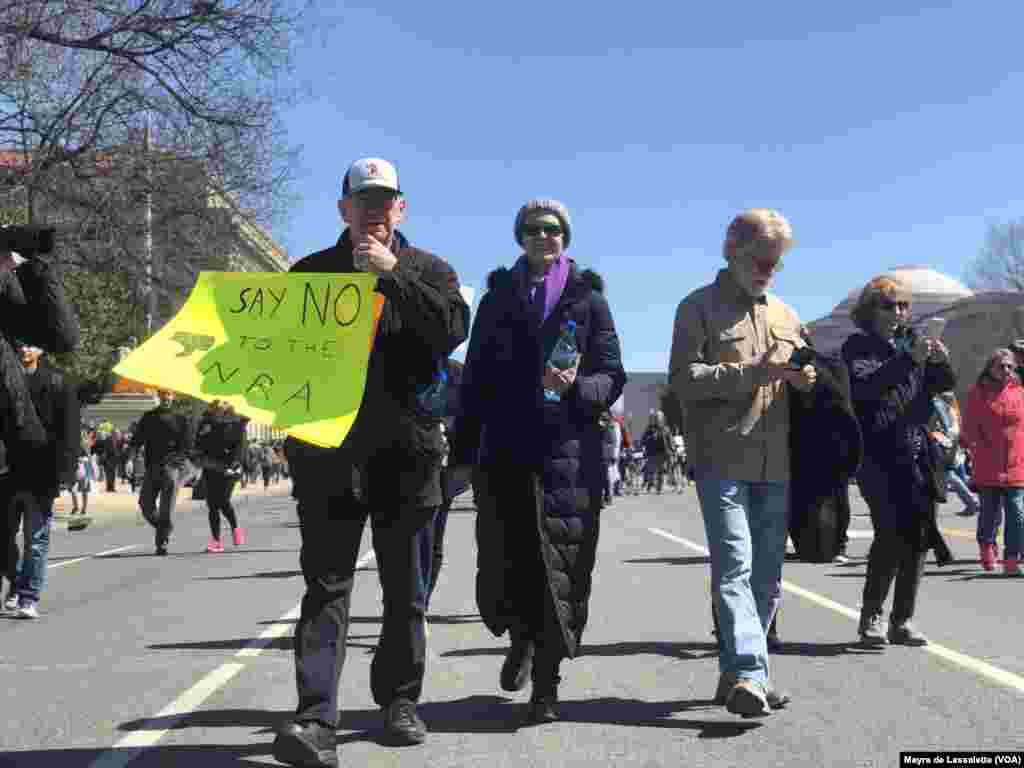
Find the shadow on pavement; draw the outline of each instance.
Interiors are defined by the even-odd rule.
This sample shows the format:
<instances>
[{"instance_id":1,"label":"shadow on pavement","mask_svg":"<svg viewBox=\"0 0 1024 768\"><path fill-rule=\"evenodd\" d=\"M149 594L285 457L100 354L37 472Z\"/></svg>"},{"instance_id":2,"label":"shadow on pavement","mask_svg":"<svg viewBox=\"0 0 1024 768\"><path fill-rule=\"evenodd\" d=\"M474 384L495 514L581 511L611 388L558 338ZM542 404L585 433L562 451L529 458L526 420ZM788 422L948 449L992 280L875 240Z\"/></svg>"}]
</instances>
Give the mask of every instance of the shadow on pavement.
<instances>
[{"instance_id":1,"label":"shadow on pavement","mask_svg":"<svg viewBox=\"0 0 1024 768\"><path fill-rule=\"evenodd\" d=\"M378 616L374 617L354 616L349 619L350 624L382 624L382 618ZM288 623L297 625L298 619L286 619L284 620L270 620L257 622L260 625L271 625Z\"/></svg>"},{"instance_id":2,"label":"shadow on pavement","mask_svg":"<svg viewBox=\"0 0 1024 768\"><path fill-rule=\"evenodd\" d=\"M653 564L676 565L706 565L710 563L710 558L706 556L693 556L689 557L663 557L649 558L629 559L621 562L628 564Z\"/></svg>"},{"instance_id":3,"label":"shadow on pavement","mask_svg":"<svg viewBox=\"0 0 1024 768\"><path fill-rule=\"evenodd\" d=\"M678 719L672 716L677 713L698 710L718 713L724 711L709 699L654 702L610 697L585 700L569 700L561 702L558 707L561 717L558 722L544 727L553 729L576 723L697 730L700 738L728 738L738 736L760 727L761 723L753 720L738 721L728 714L728 720L704 719ZM523 723L526 705L501 696L477 695L445 702L422 702L417 709L431 733L512 733L528 726ZM378 710L340 712L339 730L352 733L339 733L339 744L361 741L382 743L381 716Z\"/></svg>"},{"instance_id":4,"label":"shadow on pavement","mask_svg":"<svg viewBox=\"0 0 1024 768\"><path fill-rule=\"evenodd\" d=\"M251 549L242 547L227 550L223 553L219 553L218 557L225 555L257 554L270 553L296 553L300 550L296 548L266 549ZM159 557L151 551L142 551L144 552L117 553L97 556L91 559L98 560L134 558L142 557L153 558ZM209 557L212 555L204 550L191 550L173 551L174 544L170 544L171 551L163 557Z\"/></svg>"},{"instance_id":5,"label":"shadow on pavement","mask_svg":"<svg viewBox=\"0 0 1024 768\"><path fill-rule=\"evenodd\" d=\"M612 697L584 700L569 700L559 703L560 721L543 727L552 729L578 723L692 730L699 731L699 738L715 739L741 736L762 726L760 720L737 720L707 699L655 702ZM191 756L197 765L221 765L221 760L206 759L213 757L238 759L269 754L274 731L292 717L292 710L217 709L193 712L179 716L128 721L118 726L121 732L223 728L253 728L255 744L215 746L159 746L145 750L155 765L183 765ZM431 733L512 733L524 726L525 703L494 695L476 695L449 701L420 703L418 710ZM68 768L86 765L98 756L101 750L41 750L0 757L0 767L37 768L49 767ZM376 709L339 711L338 745L362 741L385 743L381 713ZM707 713L713 717L689 719L675 716L687 712Z\"/></svg>"},{"instance_id":6,"label":"shadow on pavement","mask_svg":"<svg viewBox=\"0 0 1024 768\"><path fill-rule=\"evenodd\" d=\"M1011 581L1020 580L1022 576L1010 576L1004 573L1000 570L992 572L979 571L975 568L970 571L961 571L960 574L967 573L958 580L961 581L986 580L1002 580Z\"/></svg>"},{"instance_id":7,"label":"shadow on pavement","mask_svg":"<svg viewBox=\"0 0 1024 768\"><path fill-rule=\"evenodd\" d=\"M710 642L680 642L636 641L634 642L623 642L600 645L584 645L579 654L580 657L595 656L599 657L614 656L625 656L647 654L658 655L674 658L700 658L718 654L717 644ZM505 646L498 647L473 648L449 651L441 654L442 657L504 656L507 651Z\"/></svg>"},{"instance_id":8,"label":"shadow on pavement","mask_svg":"<svg viewBox=\"0 0 1024 768\"><path fill-rule=\"evenodd\" d=\"M259 572L245 575L227 576L197 577L197 580L232 580L262 578L293 578L302 576L302 570L286 570L282 571Z\"/></svg>"},{"instance_id":9,"label":"shadow on pavement","mask_svg":"<svg viewBox=\"0 0 1024 768\"><path fill-rule=\"evenodd\" d=\"M260 758L271 755L271 740L266 743L231 745L156 746L141 750L128 748L109 750L83 748L79 749L60 749L7 752L0 756L0 768L81 768L90 764L104 754L112 753L118 757L117 764L126 764L137 755L139 759L137 764L141 766L177 766L181 765L208 766L252 765L247 758Z\"/></svg>"},{"instance_id":10,"label":"shadow on pavement","mask_svg":"<svg viewBox=\"0 0 1024 768\"><path fill-rule=\"evenodd\" d=\"M438 614L427 614L427 620L429 624L445 625L446 624L456 625L474 623L481 623L482 619L479 614L452 614L448 615Z\"/></svg>"},{"instance_id":11,"label":"shadow on pavement","mask_svg":"<svg viewBox=\"0 0 1024 768\"><path fill-rule=\"evenodd\" d=\"M810 643L783 641L775 650L771 651L771 655L786 656L827 657L833 657L847 654L862 655L866 654L873 655L884 649L880 647L866 646L859 641L854 641L834 643Z\"/></svg>"},{"instance_id":12,"label":"shadow on pavement","mask_svg":"<svg viewBox=\"0 0 1024 768\"><path fill-rule=\"evenodd\" d=\"M290 710L215 709L195 711L182 715L158 718L132 720L119 724L118 730L124 732L143 730L181 730L189 728L239 727L260 729L256 733L269 733L290 719L295 711Z\"/></svg>"},{"instance_id":13,"label":"shadow on pavement","mask_svg":"<svg viewBox=\"0 0 1024 768\"><path fill-rule=\"evenodd\" d=\"M969 578L973 576L980 575L976 573L977 566L974 568L968 568L950 569L947 565L946 567L937 569L924 571L923 576L962 576L969 573ZM861 572L848 572L846 573L830 573L829 576L835 578L857 578L861 579L865 578L865 573Z\"/></svg>"},{"instance_id":14,"label":"shadow on pavement","mask_svg":"<svg viewBox=\"0 0 1024 768\"><path fill-rule=\"evenodd\" d=\"M293 637L289 635L272 639L268 642L255 638L241 638L225 640L199 641L178 643L156 644L146 646L150 650L240 650L254 645L271 650L281 650L292 651L294 646ZM354 640L377 640L378 635L349 635L346 646L352 648L361 648L376 649L376 643L370 644L350 642Z\"/></svg>"}]
</instances>

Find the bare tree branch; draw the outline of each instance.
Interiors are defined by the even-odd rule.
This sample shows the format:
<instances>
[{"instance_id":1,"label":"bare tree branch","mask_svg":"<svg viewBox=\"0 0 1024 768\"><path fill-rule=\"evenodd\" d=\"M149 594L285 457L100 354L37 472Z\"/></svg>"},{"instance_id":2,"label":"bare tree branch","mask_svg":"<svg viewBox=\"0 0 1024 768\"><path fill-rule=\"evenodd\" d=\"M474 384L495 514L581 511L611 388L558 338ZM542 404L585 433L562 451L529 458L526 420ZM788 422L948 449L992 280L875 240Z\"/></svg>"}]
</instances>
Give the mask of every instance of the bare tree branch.
<instances>
[{"instance_id":1,"label":"bare tree branch","mask_svg":"<svg viewBox=\"0 0 1024 768\"><path fill-rule=\"evenodd\" d=\"M139 144L148 125L153 147L186 163L207 163L219 190L268 226L290 206L294 150L288 148L279 113L292 97L273 76L288 70L291 40L301 14L295 0L0 0L0 150L21 152L29 162L18 181L26 186L30 216L39 192L54 186L45 179L63 163L75 164L77 176L87 175L87 165L101 155L122 157L130 144Z\"/></svg>"},{"instance_id":2,"label":"bare tree branch","mask_svg":"<svg viewBox=\"0 0 1024 768\"><path fill-rule=\"evenodd\" d=\"M974 290L1024 291L1024 219L991 226L984 245L978 255L967 268L967 284Z\"/></svg>"}]
</instances>

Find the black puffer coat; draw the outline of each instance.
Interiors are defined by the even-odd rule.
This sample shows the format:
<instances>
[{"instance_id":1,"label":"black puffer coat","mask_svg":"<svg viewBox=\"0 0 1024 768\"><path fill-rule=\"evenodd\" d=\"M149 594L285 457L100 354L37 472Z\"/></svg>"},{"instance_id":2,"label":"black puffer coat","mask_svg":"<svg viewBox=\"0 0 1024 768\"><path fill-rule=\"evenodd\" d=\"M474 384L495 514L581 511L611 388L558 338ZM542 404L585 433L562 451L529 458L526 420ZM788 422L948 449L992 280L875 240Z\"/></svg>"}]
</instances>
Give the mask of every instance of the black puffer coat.
<instances>
[{"instance_id":1,"label":"black puffer coat","mask_svg":"<svg viewBox=\"0 0 1024 768\"><path fill-rule=\"evenodd\" d=\"M564 643L563 656L574 657L585 625L596 548L605 469L599 415L618 398L626 381L618 338L608 304L595 286L600 284L596 274L578 271L573 263L563 294L547 320L539 327L529 319L525 287L518 271L499 269L491 275L474 324L463 375L461 405L451 460L455 465L478 463L474 489L478 510L477 530L478 546L477 602L485 625L498 636L521 619L517 565L541 558ZM569 319L576 321L576 338L582 356L575 385L558 403L544 401L542 383L546 362L562 329ZM514 545L524 538L510 534L513 527L535 526L541 553L523 552Z\"/></svg>"}]
</instances>

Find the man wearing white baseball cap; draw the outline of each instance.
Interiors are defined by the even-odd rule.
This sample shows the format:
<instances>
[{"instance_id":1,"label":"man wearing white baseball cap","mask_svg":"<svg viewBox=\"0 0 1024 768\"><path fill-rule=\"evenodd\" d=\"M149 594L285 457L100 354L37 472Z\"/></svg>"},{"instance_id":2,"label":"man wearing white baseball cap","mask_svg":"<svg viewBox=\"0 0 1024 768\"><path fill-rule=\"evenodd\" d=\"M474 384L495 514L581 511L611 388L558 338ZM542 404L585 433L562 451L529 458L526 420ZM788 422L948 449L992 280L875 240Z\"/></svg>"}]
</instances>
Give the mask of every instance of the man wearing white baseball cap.
<instances>
[{"instance_id":1,"label":"man wearing white baseball cap","mask_svg":"<svg viewBox=\"0 0 1024 768\"><path fill-rule=\"evenodd\" d=\"M384 714L386 739L398 745L423 743L427 731L416 710L425 671L424 611L426 591L418 538L442 503L440 472L444 449L437 402L443 400L445 360L468 335L469 309L460 293L457 273L441 258L412 246L398 229L407 209L394 165L377 157L354 161L344 176L338 210L347 227L335 245L306 257L291 267L294 272L341 273L368 271L378 275L376 291L385 300L369 362L364 398L352 429L340 449L323 449L289 438L285 446L298 507L302 545L300 560L306 586L294 642L298 704L295 716L279 730L272 752L277 760L294 766L337 766L338 685L344 661L352 587L363 528L369 517L384 603L381 637L371 668L371 693Z\"/></svg>"}]
</instances>

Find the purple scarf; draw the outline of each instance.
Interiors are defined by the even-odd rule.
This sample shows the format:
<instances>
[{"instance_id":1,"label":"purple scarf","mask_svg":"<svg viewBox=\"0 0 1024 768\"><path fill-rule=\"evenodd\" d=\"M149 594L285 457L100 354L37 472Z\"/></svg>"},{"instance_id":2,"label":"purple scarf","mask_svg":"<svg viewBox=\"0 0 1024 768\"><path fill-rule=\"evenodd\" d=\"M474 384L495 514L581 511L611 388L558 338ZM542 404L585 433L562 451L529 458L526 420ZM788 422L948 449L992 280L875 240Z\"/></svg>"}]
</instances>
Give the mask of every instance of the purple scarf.
<instances>
[{"instance_id":1,"label":"purple scarf","mask_svg":"<svg viewBox=\"0 0 1024 768\"><path fill-rule=\"evenodd\" d=\"M570 269L570 261L567 255L563 252L558 260L545 275L543 283L545 295L544 310L542 324L548 318L561 297L566 285ZM524 253L517 261L513 268L521 274L521 282L528 296L531 287L529 268L526 255Z\"/></svg>"}]
</instances>

